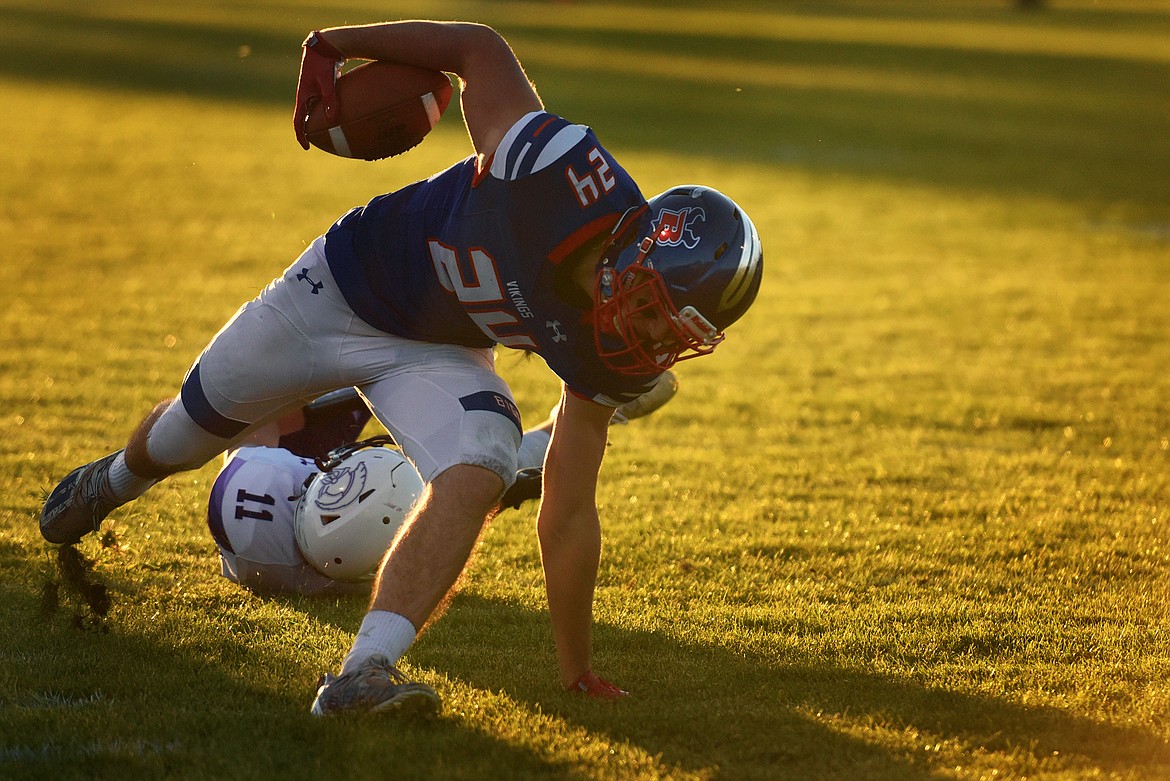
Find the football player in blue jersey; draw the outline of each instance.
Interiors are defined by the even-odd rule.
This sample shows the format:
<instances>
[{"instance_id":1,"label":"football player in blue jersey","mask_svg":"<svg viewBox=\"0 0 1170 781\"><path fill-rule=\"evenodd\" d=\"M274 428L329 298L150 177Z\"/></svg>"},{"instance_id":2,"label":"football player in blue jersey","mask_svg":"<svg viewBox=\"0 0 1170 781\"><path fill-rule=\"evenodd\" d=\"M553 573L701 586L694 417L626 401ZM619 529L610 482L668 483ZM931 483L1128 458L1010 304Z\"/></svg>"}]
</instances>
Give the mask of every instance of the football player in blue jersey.
<instances>
[{"instance_id":1,"label":"football player in blue jersey","mask_svg":"<svg viewBox=\"0 0 1170 781\"><path fill-rule=\"evenodd\" d=\"M475 153L446 170L349 211L216 335L188 371L177 398L159 404L132 433L124 449L74 470L53 489L41 513L41 534L52 543L71 543L99 527L103 517L168 475L202 465L259 426L334 388L356 385L428 486L382 562L365 618L338 676L326 676L311 709L317 715L346 711L436 712L441 702L432 687L408 680L395 666L459 577L491 510L515 478L522 427L508 387L494 370L493 345L538 353L564 383L545 460L537 527L561 685L591 697L618 698L627 693L594 673L591 662L592 604L601 546L596 483L614 408L645 393L675 362L711 352L755 299L762 279L762 250L755 227L741 207L714 189L686 184L646 200L633 180L588 128L547 112L507 42L491 28L473 23L411 21L334 28L310 34L304 44L294 120L298 140L306 147L305 119L312 105L334 106L337 65L349 59L388 60L458 75L462 110Z\"/></svg>"}]
</instances>

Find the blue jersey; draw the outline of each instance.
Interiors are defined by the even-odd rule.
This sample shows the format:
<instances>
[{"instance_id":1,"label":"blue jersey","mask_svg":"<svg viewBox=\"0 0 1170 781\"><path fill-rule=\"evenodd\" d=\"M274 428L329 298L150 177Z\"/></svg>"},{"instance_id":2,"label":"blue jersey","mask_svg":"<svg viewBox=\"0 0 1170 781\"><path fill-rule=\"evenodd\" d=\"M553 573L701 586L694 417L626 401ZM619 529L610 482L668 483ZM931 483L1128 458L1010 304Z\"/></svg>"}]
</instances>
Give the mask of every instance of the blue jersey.
<instances>
[{"instance_id":1,"label":"blue jersey","mask_svg":"<svg viewBox=\"0 0 1170 781\"><path fill-rule=\"evenodd\" d=\"M326 257L340 290L357 315L379 330L416 340L482 347L497 344L538 353L575 394L614 406L636 397L653 384L654 377L632 377L609 371L597 357L590 310L558 295L558 265L575 249L613 226L626 210L646 203L636 184L596 139L592 131L544 111L527 114L508 131L486 170L478 171L473 156L430 178L377 198L343 216L326 234Z\"/></svg>"}]
</instances>

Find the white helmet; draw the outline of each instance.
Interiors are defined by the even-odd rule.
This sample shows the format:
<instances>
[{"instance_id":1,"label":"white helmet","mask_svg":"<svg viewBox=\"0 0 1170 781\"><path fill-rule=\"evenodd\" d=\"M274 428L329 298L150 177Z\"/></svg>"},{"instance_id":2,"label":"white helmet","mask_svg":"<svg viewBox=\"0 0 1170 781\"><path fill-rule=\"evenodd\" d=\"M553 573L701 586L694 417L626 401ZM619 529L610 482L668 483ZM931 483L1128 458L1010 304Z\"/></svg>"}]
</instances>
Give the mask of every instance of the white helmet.
<instances>
[{"instance_id":1,"label":"white helmet","mask_svg":"<svg viewBox=\"0 0 1170 781\"><path fill-rule=\"evenodd\" d=\"M294 527L297 544L303 556L319 572L335 580L352 582L372 579L383 556L423 490L424 483L416 469L398 451L380 445L392 442L389 437L376 437L331 451L327 460L318 462L321 471L312 477L295 510Z\"/></svg>"}]
</instances>

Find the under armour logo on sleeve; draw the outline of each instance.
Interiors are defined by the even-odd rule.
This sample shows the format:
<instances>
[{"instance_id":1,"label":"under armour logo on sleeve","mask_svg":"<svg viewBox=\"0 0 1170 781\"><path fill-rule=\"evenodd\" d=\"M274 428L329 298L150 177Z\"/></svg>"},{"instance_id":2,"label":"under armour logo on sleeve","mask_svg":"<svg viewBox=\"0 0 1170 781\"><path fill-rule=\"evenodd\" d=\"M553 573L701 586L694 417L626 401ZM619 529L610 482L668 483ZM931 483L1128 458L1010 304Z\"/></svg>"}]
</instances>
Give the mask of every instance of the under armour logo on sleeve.
<instances>
[{"instance_id":1,"label":"under armour logo on sleeve","mask_svg":"<svg viewBox=\"0 0 1170 781\"><path fill-rule=\"evenodd\" d=\"M304 267L296 276L297 281L307 281L312 287L311 293L316 296L324 286L324 282L318 282L311 279L308 274L308 269Z\"/></svg>"}]
</instances>

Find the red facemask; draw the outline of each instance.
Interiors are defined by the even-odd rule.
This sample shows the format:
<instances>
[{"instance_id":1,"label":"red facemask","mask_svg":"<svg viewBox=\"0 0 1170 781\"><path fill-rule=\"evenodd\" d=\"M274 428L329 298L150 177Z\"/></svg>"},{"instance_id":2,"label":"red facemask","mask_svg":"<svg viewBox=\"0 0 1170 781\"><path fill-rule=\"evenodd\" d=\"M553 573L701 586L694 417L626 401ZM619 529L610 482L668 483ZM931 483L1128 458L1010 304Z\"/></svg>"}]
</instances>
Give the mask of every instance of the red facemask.
<instances>
[{"instance_id":1,"label":"red facemask","mask_svg":"<svg viewBox=\"0 0 1170 781\"><path fill-rule=\"evenodd\" d=\"M662 277L647 259L654 246L653 236L642 239L636 260L619 274L604 266L598 274L595 293L594 332L599 357L608 368L620 374L649 375L660 373L679 361L710 353L724 338L723 334L692 306L677 309L671 300Z\"/></svg>"}]
</instances>

